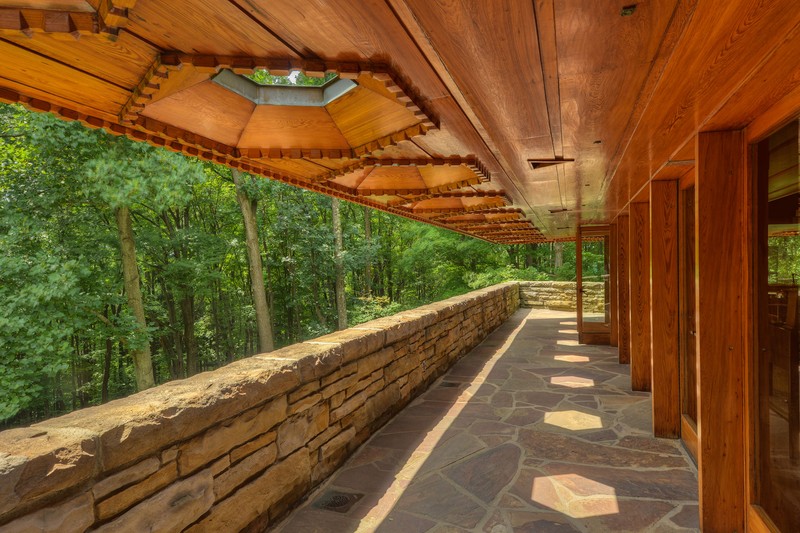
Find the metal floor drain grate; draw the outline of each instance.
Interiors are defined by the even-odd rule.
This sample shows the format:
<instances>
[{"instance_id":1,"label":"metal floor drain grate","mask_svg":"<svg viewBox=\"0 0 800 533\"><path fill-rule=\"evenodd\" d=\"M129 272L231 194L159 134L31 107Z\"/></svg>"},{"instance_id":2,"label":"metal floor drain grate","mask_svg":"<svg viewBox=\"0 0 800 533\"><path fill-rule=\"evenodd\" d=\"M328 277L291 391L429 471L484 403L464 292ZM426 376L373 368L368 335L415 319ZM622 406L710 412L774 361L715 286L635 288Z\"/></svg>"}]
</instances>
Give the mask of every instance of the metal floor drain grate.
<instances>
[{"instance_id":1,"label":"metal floor drain grate","mask_svg":"<svg viewBox=\"0 0 800 533\"><path fill-rule=\"evenodd\" d=\"M363 497L363 494L357 493L347 493L333 490L329 490L320 497L312 506L325 510L341 513L347 513L357 501Z\"/></svg>"},{"instance_id":2,"label":"metal floor drain grate","mask_svg":"<svg viewBox=\"0 0 800 533\"><path fill-rule=\"evenodd\" d=\"M461 385L459 383L453 382L441 382L440 387L448 387L453 388L458 387Z\"/></svg>"}]
</instances>

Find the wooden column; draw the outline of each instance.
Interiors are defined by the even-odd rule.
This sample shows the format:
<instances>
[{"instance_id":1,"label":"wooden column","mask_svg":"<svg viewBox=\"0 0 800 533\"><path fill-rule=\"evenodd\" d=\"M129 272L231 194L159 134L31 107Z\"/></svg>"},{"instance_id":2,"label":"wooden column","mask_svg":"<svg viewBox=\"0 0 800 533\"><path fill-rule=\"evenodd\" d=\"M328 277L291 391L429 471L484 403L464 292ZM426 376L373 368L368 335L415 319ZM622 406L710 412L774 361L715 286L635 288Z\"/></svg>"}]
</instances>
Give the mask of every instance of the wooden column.
<instances>
[{"instance_id":1,"label":"wooden column","mask_svg":"<svg viewBox=\"0 0 800 533\"><path fill-rule=\"evenodd\" d=\"M617 261L617 251L618 227L616 223L612 223L610 227L609 243L606 252L608 258L609 268L609 303L611 311L610 322L610 346L618 346L618 296L616 272L618 268Z\"/></svg>"},{"instance_id":2,"label":"wooden column","mask_svg":"<svg viewBox=\"0 0 800 533\"><path fill-rule=\"evenodd\" d=\"M744 386L746 378L744 337L748 327L747 315L751 241L749 227L749 213L746 209L746 173L744 136L741 131L704 132L698 135L696 161L697 178L695 191L697 268L696 274L698 382L698 461L700 516L701 528L706 531L743 531L745 518L745 477Z\"/></svg>"},{"instance_id":3,"label":"wooden column","mask_svg":"<svg viewBox=\"0 0 800 533\"><path fill-rule=\"evenodd\" d=\"M627 214L620 214L617 219L617 259L616 264L618 315L618 336L619 364L630 364L630 309L629 302L630 288L628 255L629 229L629 218Z\"/></svg>"},{"instance_id":4,"label":"wooden column","mask_svg":"<svg viewBox=\"0 0 800 533\"><path fill-rule=\"evenodd\" d=\"M631 385L633 391L651 391L650 321L649 224L649 202L630 203L629 238L630 294L630 343Z\"/></svg>"},{"instance_id":5,"label":"wooden column","mask_svg":"<svg viewBox=\"0 0 800 533\"><path fill-rule=\"evenodd\" d=\"M652 181L650 188L650 281L651 309L651 380L654 435L658 437L679 438L681 417L680 387L679 320L678 229L678 181Z\"/></svg>"}]
</instances>

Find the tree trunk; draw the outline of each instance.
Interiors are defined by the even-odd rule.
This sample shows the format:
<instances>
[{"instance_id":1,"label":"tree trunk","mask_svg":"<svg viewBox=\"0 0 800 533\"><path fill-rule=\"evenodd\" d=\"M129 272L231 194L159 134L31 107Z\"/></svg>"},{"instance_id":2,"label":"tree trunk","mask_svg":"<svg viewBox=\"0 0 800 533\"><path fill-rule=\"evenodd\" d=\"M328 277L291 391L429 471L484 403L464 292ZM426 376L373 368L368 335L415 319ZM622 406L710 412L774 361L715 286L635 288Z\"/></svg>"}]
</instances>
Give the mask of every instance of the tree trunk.
<instances>
[{"instance_id":1,"label":"tree trunk","mask_svg":"<svg viewBox=\"0 0 800 533\"><path fill-rule=\"evenodd\" d=\"M372 287L373 275L372 271L371 238L371 212L369 206L364 206L364 236L366 245L369 251L365 266L365 294L368 298L372 296Z\"/></svg>"},{"instance_id":2,"label":"tree trunk","mask_svg":"<svg viewBox=\"0 0 800 533\"><path fill-rule=\"evenodd\" d=\"M144 335L146 331L146 323L140 285L140 280L136 257L135 243L132 228L132 222L129 207L119 207L116 212L116 218L120 242L122 265L125 290L128 304L135 317L140 332ZM155 386L149 342L144 342L139 350L131 350L134 364L134 371L137 390L143 390Z\"/></svg>"},{"instance_id":3,"label":"tree trunk","mask_svg":"<svg viewBox=\"0 0 800 533\"><path fill-rule=\"evenodd\" d=\"M563 263L563 242L554 242L554 265L555 271L562 267Z\"/></svg>"},{"instance_id":4,"label":"tree trunk","mask_svg":"<svg viewBox=\"0 0 800 533\"><path fill-rule=\"evenodd\" d=\"M344 261L343 252L343 241L340 211L340 202L338 198L332 198L332 216L334 236L335 264L335 268L336 280L335 285L337 318L337 329L342 330L347 328L347 311L346 306L345 283Z\"/></svg>"},{"instance_id":5,"label":"tree trunk","mask_svg":"<svg viewBox=\"0 0 800 533\"><path fill-rule=\"evenodd\" d=\"M198 362L199 358L198 349L195 332L194 299L192 295L187 293L182 297L180 302L184 334L183 334L186 353L186 362L187 376L192 376L198 373Z\"/></svg>"},{"instance_id":6,"label":"tree trunk","mask_svg":"<svg viewBox=\"0 0 800 533\"><path fill-rule=\"evenodd\" d=\"M257 202L248 198L242 187L242 179L240 171L236 169L231 169L234 182L236 186L236 196L243 216L246 238L246 244L252 293L256 317L259 342L259 351L268 352L274 350L274 344L270 312L267 302L257 228Z\"/></svg>"}]
</instances>

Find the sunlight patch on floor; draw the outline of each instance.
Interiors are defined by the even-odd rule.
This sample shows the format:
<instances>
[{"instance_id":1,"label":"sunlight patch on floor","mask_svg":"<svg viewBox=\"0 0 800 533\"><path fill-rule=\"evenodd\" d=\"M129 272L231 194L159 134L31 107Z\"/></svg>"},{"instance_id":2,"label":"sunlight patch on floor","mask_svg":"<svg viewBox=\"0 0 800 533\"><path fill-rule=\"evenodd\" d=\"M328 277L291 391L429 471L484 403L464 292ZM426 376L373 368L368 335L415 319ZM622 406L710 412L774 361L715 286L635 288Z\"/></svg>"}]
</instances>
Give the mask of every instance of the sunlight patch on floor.
<instances>
[{"instance_id":1,"label":"sunlight patch on floor","mask_svg":"<svg viewBox=\"0 0 800 533\"><path fill-rule=\"evenodd\" d=\"M590 362L590 358L586 356L574 355L558 355L554 356L554 360L564 362L578 363L579 362Z\"/></svg>"},{"instance_id":2,"label":"sunlight patch on floor","mask_svg":"<svg viewBox=\"0 0 800 533\"><path fill-rule=\"evenodd\" d=\"M573 518L587 518L615 514L619 514L619 507L615 489L609 486L576 474L540 476L534 479L531 494L532 502L550 508ZM569 488L582 485L596 489L596 493L589 496L578 496Z\"/></svg>"},{"instance_id":3,"label":"sunlight patch on floor","mask_svg":"<svg viewBox=\"0 0 800 533\"><path fill-rule=\"evenodd\" d=\"M567 376L554 376L550 378L550 384L574 388L580 388L591 387L595 385L595 383L592 379L575 376L565 375Z\"/></svg>"},{"instance_id":4,"label":"sunlight patch on floor","mask_svg":"<svg viewBox=\"0 0 800 533\"><path fill-rule=\"evenodd\" d=\"M560 325L567 326L577 326L577 322L575 321L562 321L564 322L559 322Z\"/></svg>"},{"instance_id":5,"label":"sunlight patch on floor","mask_svg":"<svg viewBox=\"0 0 800 533\"><path fill-rule=\"evenodd\" d=\"M579 342L576 340L565 339L556 340L558 345L569 346L578 346Z\"/></svg>"},{"instance_id":6,"label":"sunlight patch on floor","mask_svg":"<svg viewBox=\"0 0 800 533\"><path fill-rule=\"evenodd\" d=\"M575 431L595 429L603 429L602 419L598 416L574 410L564 410L545 413L544 419L544 423L565 429Z\"/></svg>"}]
</instances>

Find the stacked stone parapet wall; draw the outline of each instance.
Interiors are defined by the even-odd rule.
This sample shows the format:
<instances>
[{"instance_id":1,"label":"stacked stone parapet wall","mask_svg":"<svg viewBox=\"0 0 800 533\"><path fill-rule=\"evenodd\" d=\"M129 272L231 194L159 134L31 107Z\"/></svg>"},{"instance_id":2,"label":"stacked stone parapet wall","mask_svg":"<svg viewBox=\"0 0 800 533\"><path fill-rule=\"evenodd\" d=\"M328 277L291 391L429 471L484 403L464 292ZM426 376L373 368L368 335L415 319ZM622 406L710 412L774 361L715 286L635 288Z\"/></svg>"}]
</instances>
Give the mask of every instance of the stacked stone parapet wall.
<instances>
[{"instance_id":1,"label":"stacked stone parapet wall","mask_svg":"<svg viewBox=\"0 0 800 533\"><path fill-rule=\"evenodd\" d=\"M520 286L520 307L543 308L557 310L573 311L577 310L577 282L551 281L521 281ZM601 282L583 282L585 310L599 313L604 311L605 299L605 284Z\"/></svg>"},{"instance_id":2,"label":"stacked stone parapet wall","mask_svg":"<svg viewBox=\"0 0 800 533\"><path fill-rule=\"evenodd\" d=\"M243 360L217 370L166 384L104 405L81 410L25 428L0 432L0 533L34 531L67 533L77 531L178 531L207 532L261 530L276 521L338 467L363 441L519 308L519 284L505 283Z\"/></svg>"}]
</instances>

